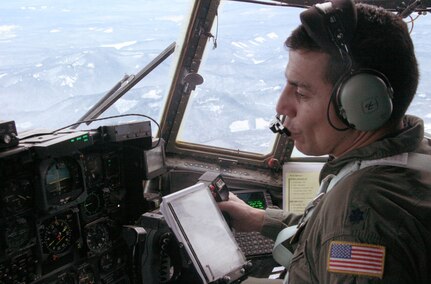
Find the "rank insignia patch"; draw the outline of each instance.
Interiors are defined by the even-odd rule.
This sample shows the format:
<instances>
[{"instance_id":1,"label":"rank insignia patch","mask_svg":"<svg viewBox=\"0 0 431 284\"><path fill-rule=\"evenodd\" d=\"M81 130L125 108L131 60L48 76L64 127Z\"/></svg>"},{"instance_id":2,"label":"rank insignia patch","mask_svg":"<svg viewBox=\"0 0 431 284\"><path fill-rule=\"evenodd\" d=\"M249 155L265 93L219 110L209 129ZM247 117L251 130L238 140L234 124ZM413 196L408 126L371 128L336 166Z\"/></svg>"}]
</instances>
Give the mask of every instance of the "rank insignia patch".
<instances>
[{"instance_id":1,"label":"rank insignia patch","mask_svg":"<svg viewBox=\"0 0 431 284\"><path fill-rule=\"evenodd\" d=\"M330 244L328 255L328 271L331 272L359 275L382 278L384 270L385 251L385 247L377 245L350 242L332 241Z\"/></svg>"},{"instance_id":2,"label":"rank insignia patch","mask_svg":"<svg viewBox=\"0 0 431 284\"><path fill-rule=\"evenodd\" d=\"M358 209L353 209L350 214L349 217L350 222L354 224L357 224L364 220L364 212L362 210Z\"/></svg>"}]
</instances>

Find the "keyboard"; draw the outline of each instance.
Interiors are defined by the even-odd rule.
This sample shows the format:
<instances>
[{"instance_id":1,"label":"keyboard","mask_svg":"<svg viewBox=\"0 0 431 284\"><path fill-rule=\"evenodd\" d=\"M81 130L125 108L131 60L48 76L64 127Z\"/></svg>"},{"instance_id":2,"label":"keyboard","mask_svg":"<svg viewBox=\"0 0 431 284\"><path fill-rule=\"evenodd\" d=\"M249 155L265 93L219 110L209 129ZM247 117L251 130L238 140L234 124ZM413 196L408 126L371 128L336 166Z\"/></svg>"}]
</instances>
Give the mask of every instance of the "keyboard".
<instances>
[{"instance_id":1,"label":"keyboard","mask_svg":"<svg viewBox=\"0 0 431 284\"><path fill-rule=\"evenodd\" d=\"M240 248L244 254L246 258L253 257L271 255L274 244L274 241L262 235L258 232L235 232L234 236Z\"/></svg>"}]
</instances>

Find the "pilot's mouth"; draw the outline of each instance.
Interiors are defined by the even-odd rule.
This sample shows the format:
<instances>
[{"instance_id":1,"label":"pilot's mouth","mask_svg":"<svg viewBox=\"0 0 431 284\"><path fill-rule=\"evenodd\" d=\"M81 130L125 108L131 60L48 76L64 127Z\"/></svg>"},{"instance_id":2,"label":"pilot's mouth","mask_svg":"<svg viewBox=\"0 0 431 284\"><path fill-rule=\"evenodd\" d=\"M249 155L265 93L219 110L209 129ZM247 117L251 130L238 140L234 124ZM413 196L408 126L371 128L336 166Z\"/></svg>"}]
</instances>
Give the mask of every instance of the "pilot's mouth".
<instances>
[{"instance_id":1,"label":"pilot's mouth","mask_svg":"<svg viewBox=\"0 0 431 284\"><path fill-rule=\"evenodd\" d=\"M289 138L291 138L293 140L297 140L300 136L300 134L298 133L290 133Z\"/></svg>"}]
</instances>

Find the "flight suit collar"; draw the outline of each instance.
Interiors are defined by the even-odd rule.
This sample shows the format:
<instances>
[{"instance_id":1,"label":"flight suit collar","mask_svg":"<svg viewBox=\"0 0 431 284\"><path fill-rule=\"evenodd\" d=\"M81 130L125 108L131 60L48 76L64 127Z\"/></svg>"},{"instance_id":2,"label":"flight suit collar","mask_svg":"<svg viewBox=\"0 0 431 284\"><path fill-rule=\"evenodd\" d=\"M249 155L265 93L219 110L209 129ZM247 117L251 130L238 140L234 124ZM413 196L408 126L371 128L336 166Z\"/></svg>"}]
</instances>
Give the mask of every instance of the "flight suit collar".
<instances>
[{"instance_id":1,"label":"flight suit collar","mask_svg":"<svg viewBox=\"0 0 431 284\"><path fill-rule=\"evenodd\" d=\"M379 159L407 152L413 151L418 147L422 140L424 135L424 127L423 120L417 117L406 115L403 120L404 127L398 135L394 135L388 136L369 145L353 150L342 157L331 159L325 164L321 171L319 180L322 181L328 174L338 174L341 169L347 164L354 160L370 160Z\"/></svg>"}]
</instances>

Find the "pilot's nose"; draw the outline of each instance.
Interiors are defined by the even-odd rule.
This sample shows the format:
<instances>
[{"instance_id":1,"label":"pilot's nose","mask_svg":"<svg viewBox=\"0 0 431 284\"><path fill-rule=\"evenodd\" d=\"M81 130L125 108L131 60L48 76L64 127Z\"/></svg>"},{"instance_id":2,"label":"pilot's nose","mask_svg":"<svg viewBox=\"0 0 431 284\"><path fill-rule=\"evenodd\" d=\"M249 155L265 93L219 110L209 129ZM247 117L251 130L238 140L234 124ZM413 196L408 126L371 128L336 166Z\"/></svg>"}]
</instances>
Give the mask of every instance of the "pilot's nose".
<instances>
[{"instance_id":1,"label":"pilot's nose","mask_svg":"<svg viewBox=\"0 0 431 284\"><path fill-rule=\"evenodd\" d=\"M294 96L290 93L293 89L288 87L290 86L285 86L283 89L282 93L280 95L276 106L276 110L277 114L281 115L285 115L292 118L296 116L296 106L295 101L293 98Z\"/></svg>"}]
</instances>

